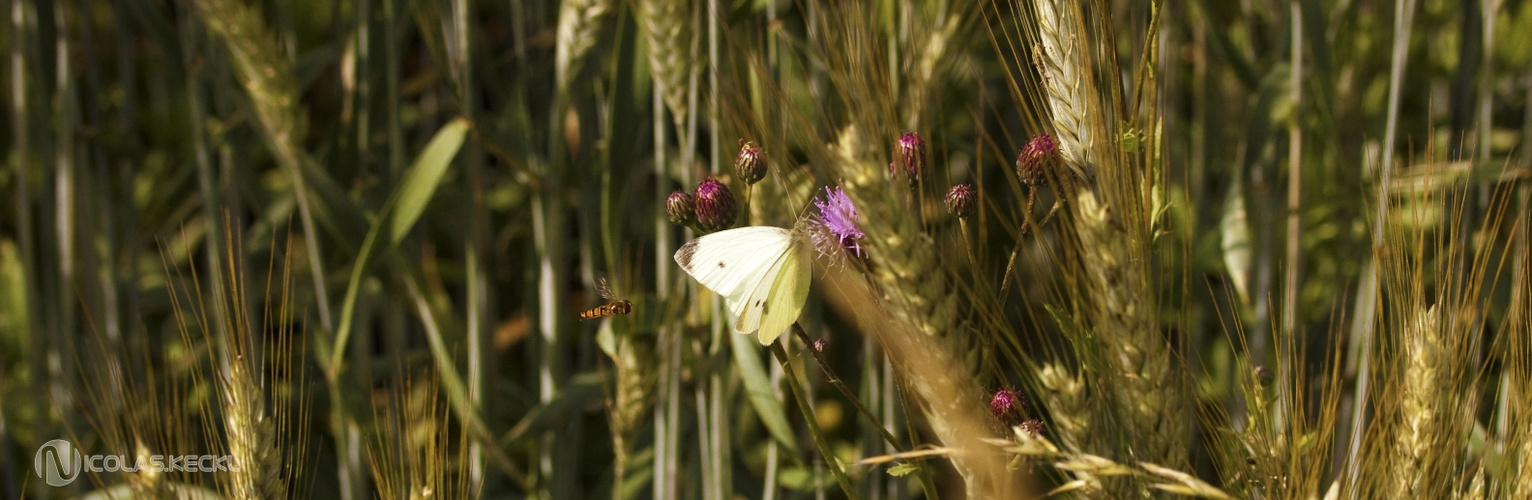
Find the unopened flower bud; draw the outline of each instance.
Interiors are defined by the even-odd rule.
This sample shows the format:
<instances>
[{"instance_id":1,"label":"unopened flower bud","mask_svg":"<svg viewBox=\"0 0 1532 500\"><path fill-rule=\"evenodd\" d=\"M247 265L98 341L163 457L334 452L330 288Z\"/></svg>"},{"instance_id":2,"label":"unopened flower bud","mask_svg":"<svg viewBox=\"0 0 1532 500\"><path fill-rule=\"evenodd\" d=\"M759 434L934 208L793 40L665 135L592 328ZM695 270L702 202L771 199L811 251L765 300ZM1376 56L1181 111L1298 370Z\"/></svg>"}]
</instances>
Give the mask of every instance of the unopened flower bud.
<instances>
[{"instance_id":1,"label":"unopened flower bud","mask_svg":"<svg viewBox=\"0 0 1532 500\"><path fill-rule=\"evenodd\" d=\"M1024 421L1018 426L1022 432L1025 432L1029 437L1040 438L1044 437L1045 425L1043 421L1034 418Z\"/></svg>"},{"instance_id":2,"label":"unopened flower bud","mask_svg":"<svg viewBox=\"0 0 1532 500\"><path fill-rule=\"evenodd\" d=\"M698 225L704 231L711 232L729 228L735 223L737 212L737 204L733 194L726 185L714 178L709 178L702 181L695 190L695 214Z\"/></svg>"},{"instance_id":3,"label":"unopened flower bud","mask_svg":"<svg viewBox=\"0 0 1532 500\"><path fill-rule=\"evenodd\" d=\"M892 178L905 180L911 188L916 187L924 176L926 164L926 149L925 142L919 134L912 132L907 132L901 135L894 148L893 155L893 160L890 166L890 174Z\"/></svg>"},{"instance_id":4,"label":"unopened flower bud","mask_svg":"<svg viewBox=\"0 0 1532 500\"><path fill-rule=\"evenodd\" d=\"M1029 186L1037 186L1045 183L1049 172L1059 172L1058 166L1062 165L1062 155L1057 142L1051 135L1044 133L1032 138L1019 153L1015 165L1017 174L1021 182Z\"/></svg>"},{"instance_id":5,"label":"unopened flower bud","mask_svg":"<svg viewBox=\"0 0 1532 500\"><path fill-rule=\"evenodd\" d=\"M1264 365L1258 365L1254 370L1255 377L1259 384L1264 385L1262 386L1269 385L1275 380L1275 374L1273 370Z\"/></svg>"},{"instance_id":6,"label":"unopened flower bud","mask_svg":"<svg viewBox=\"0 0 1532 500\"><path fill-rule=\"evenodd\" d=\"M694 206L695 202L693 196L685 191L677 190L670 194L666 201L666 213L670 221L674 224L685 226L690 224L695 221Z\"/></svg>"},{"instance_id":7,"label":"unopened flower bud","mask_svg":"<svg viewBox=\"0 0 1532 500\"><path fill-rule=\"evenodd\" d=\"M763 179L767 172L767 168L764 151L753 142L745 142L742 146L735 159L735 171L737 176L748 185L752 185Z\"/></svg>"},{"instance_id":8,"label":"unopened flower bud","mask_svg":"<svg viewBox=\"0 0 1532 500\"><path fill-rule=\"evenodd\" d=\"M977 201L977 195L972 185L960 183L952 187L947 194L945 198L946 207L953 216L962 219L966 218L972 213Z\"/></svg>"}]
</instances>

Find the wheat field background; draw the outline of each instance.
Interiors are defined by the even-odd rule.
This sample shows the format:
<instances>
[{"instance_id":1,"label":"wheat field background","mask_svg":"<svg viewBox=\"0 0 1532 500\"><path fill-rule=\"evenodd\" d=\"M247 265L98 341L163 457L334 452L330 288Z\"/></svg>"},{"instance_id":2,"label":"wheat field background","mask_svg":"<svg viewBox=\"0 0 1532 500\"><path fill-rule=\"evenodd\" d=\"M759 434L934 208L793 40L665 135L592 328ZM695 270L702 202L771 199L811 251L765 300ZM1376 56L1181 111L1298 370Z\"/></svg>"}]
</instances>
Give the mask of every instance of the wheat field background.
<instances>
[{"instance_id":1,"label":"wheat field background","mask_svg":"<svg viewBox=\"0 0 1532 500\"><path fill-rule=\"evenodd\" d=\"M530 0L488 1L6 0L0 30L6 103L0 193L0 498L647 498L662 499L1135 498L1358 499L1532 498L1532 26L1532 2L1513 0L1291 0L1280 2L1049 0ZM799 229L813 281L796 324L768 346L735 332L723 299L694 281L672 255L687 241L718 230L759 225ZM210 472L87 469L63 487L47 484L42 446L61 438L89 456L221 455L238 467ZM765 266L756 248L730 248L743 264Z\"/></svg>"}]
</instances>

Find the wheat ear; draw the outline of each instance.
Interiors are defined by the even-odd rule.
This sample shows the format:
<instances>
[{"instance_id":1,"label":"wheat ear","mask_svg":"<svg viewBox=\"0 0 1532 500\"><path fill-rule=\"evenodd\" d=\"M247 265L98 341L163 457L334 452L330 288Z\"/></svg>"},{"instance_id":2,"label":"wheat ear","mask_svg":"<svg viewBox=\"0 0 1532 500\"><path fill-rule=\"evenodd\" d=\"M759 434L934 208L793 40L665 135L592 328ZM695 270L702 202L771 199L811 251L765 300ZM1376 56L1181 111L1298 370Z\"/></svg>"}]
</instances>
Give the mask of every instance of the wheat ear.
<instances>
[{"instance_id":1,"label":"wheat ear","mask_svg":"<svg viewBox=\"0 0 1532 500\"><path fill-rule=\"evenodd\" d=\"M1096 138L1091 125L1089 113L1100 104L1093 99L1092 84L1081 74L1085 67L1083 27L1077 3L1058 0L1037 0L1035 4L1038 17L1038 34L1043 48L1040 69L1046 90L1053 127L1059 139L1064 162L1078 178L1089 184L1094 180L1096 162L1092 155Z\"/></svg>"},{"instance_id":2,"label":"wheat ear","mask_svg":"<svg viewBox=\"0 0 1532 500\"><path fill-rule=\"evenodd\" d=\"M649 413L653 402L657 372L652 363L655 355L652 345L633 338L618 339L616 353L610 353L615 366L615 386L608 408L610 430L613 442L615 480L618 486L614 491L620 491L631 458L638 429Z\"/></svg>"},{"instance_id":3,"label":"wheat ear","mask_svg":"<svg viewBox=\"0 0 1532 500\"><path fill-rule=\"evenodd\" d=\"M1184 406L1180 379L1172 368L1173 352L1167 340L1160 335L1154 316L1153 292L1150 288L1145 264L1134 251L1127 230L1112 218L1108 207L1099 203L1090 191L1082 191L1078 197L1080 256L1091 302L1089 316L1099 349L1112 375L1103 382L1126 420L1128 435L1134 436L1131 452L1140 460L1175 466L1185 462L1185 442L1190 437L1187 419L1182 418Z\"/></svg>"},{"instance_id":4,"label":"wheat ear","mask_svg":"<svg viewBox=\"0 0 1532 500\"><path fill-rule=\"evenodd\" d=\"M223 402L229 455L236 467L231 467L229 473L229 490L233 497L251 499L278 499L287 497L286 486L281 475L282 465L275 430L276 426L266 409L264 392L252 371L257 367L250 356L241 354L231 359L227 376L220 381L220 395Z\"/></svg>"},{"instance_id":5,"label":"wheat ear","mask_svg":"<svg viewBox=\"0 0 1532 500\"><path fill-rule=\"evenodd\" d=\"M970 498L995 496L1006 481L1004 467L996 467L996 458L980 451L982 438L989 437L984 423L989 421L983 386L977 376L983 353L971 334L959 325L957 294L953 292L932 241L921 230L920 221L905 211L906 190L887 180L883 166L889 162L876 160L877 149L851 125L843 130L831 154L839 172L844 173L843 187L859 208L868 238L866 251L875 304L886 311L887 327L871 328L926 416L936 437L945 445L972 451L954 456L951 462L965 480Z\"/></svg>"},{"instance_id":6,"label":"wheat ear","mask_svg":"<svg viewBox=\"0 0 1532 500\"><path fill-rule=\"evenodd\" d=\"M1417 313L1403 327L1403 344L1405 364L1399 404L1400 424L1392 449L1392 498L1406 498L1422 491L1422 481L1426 476L1422 468L1427 454L1441 452L1431 448L1436 426L1440 425L1441 409L1437 404L1442 398L1440 392L1448 387L1439 379L1447 375L1439 370L1444 364L1443 356L1451 355L1443 348L1438 330L1438 316L1436 307Z\"/></svg>"},{"instance_id":7,"label":"wheat ear","mask_svg":"<svg viewBox=\"0 0 1532 500\"><path fill-rule=\"evenodd\" d=\"M567 0L561 3L557 29L555 59L556 81L560 89L566 91L570 82L577 73L581 64L595 42L604 16L611 11L612 4L611 0Z\"/></svg>"},{"instance_id":8,"label":"wheat ear","mask_svg":"<svg viewBox=\"0 0 1532 500\"><path fill-rule=\"evenodd\" d=\"M687 0L639 0L637 12L638 23L648 49L648 58L657 81L661 83L662 88L658 89L664 101L679 124L686 117L689 109L687 97L688 81L694 64L691 53L691 25L693 16L691 3Z\"/></svg>"},{"instance_id":9,"label":"wheat ear","mask_svg":"<svg viewBox=\"0 0 1532 500\"><path fill-rule=\"evenodd\" d=\"M1078 453L1099 449L1099 435L1092 432L1093 411L1087 400L1086 386L1081 380L1070 373L1068 369L1053 363L1046 363L1038 373L1038 382L1043 390L1042 396L1052 417L1052 425L1049 430L1067 450ZM1101 492L1102 480L1087 470L1073 470L1072 475L1087 492Z\"/></svg>"}]
</instances>

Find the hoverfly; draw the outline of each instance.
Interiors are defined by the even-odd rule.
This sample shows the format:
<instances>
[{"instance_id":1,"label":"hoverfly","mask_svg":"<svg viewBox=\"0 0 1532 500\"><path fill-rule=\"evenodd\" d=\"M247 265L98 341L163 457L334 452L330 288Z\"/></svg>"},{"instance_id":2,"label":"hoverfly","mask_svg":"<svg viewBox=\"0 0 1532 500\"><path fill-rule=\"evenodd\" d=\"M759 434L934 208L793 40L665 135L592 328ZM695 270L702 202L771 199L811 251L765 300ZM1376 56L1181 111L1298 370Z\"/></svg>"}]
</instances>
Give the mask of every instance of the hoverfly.
<instances>
[{"instance_id":1,"label":"hoverfly","mask_svg":"<svg viewBox=\"0 0 1532 500\"><path fill-rule=\"evenodd\" d=\"M585 320L612 317L628 314L632 309L631 303L627 300L621 300L617 298L604 278L597 278L595 283L597 292L603 298L611 302L607 304L589 309L580 313L580 317Z\"/></svg>"}]
</instances>

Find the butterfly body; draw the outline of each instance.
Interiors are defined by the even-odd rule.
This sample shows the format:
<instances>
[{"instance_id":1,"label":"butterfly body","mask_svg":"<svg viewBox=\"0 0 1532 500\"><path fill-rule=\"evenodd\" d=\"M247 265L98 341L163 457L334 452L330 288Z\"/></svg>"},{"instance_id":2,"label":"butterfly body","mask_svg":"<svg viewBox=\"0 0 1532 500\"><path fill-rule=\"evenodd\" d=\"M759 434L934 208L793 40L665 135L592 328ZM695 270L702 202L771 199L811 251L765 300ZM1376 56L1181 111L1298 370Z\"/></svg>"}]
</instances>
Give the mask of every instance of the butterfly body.
<instances>
[{"instance_id":1,"label":"butterfly body","mask_svg":"<svg viewBox=\"0 0 1532 500\"><path fill-rule=\"evenodd\" d=\"M724 297L726 306L733 315L732 327L738 333L755 334L762 345L770 344L796 321L806 299L809 287L812 262L803 231L766 226L748 226L705 235L683 245L674 256L677 263L702 285Z\"/></svg>"}]
</instances>

